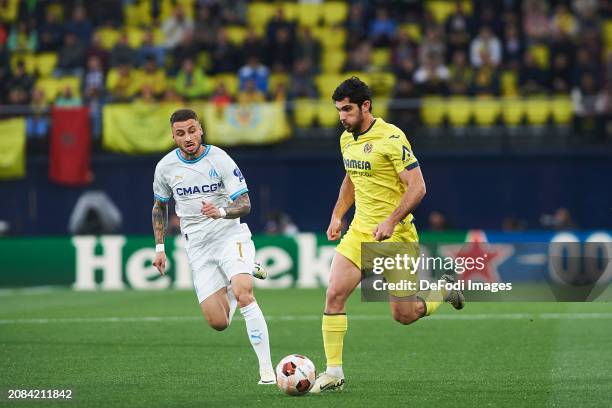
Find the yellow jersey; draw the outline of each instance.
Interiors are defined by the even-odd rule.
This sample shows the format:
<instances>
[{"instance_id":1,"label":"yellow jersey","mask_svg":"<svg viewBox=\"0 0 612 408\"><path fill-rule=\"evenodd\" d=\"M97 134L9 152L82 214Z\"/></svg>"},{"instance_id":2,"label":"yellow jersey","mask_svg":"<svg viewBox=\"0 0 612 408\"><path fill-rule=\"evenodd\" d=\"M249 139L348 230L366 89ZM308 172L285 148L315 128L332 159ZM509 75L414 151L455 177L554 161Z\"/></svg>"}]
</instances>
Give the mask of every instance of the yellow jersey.
<instances>
[{"instance_id":1,"label":"yellow jersey","mask_svg":"<svg viewBox=\"0 0 612 408\"><path fill-rule=\"evenodd\" d=\"M380 118L376 118L370 127L363 133L354 135L347 131L343 132L340 138L340 146L345 169L355 188L355 215L351 224L351 229L369 234L397 208L406 189L405 185L399 178L398 174L404 170L410 170L420 165L413 153L409 142L402 130ZM412 222L413 217L410 213L402 222Z\"/></svg>"}]
</instances>

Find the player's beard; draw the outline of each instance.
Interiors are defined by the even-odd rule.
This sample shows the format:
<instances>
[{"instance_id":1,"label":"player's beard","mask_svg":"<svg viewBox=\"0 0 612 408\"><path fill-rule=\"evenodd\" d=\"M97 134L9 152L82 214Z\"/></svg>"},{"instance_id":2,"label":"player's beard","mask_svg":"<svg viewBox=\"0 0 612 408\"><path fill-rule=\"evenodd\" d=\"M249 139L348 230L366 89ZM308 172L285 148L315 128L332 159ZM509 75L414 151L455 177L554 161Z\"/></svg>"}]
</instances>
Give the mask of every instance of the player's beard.
<instances>
[{"instance_id":1,"label":"player's beard","mask_svg":"<svg viewBox=\"0 0 612 408\"><path fill-rule=\"evenodd\" d=\"M363 112L359 111L357 120L356 121L353 125L349 125L346 129L348 131L353 134L359 133L361 130L364 121L364 117Z\"/></svg>"},{"instance_id":2,"label":"player's beard","mask_svg":"<svg viewBox=\"0 0 612 408\"><path fill-rule=\"evenodd\" d=\"M195 150L193 150L193 145L192 148L180 147L181 150L185 155L187 159L194 159L200 152L202 144L202 140L199 140L194 142L195 148Z\"/></svg>"}]
</instances>

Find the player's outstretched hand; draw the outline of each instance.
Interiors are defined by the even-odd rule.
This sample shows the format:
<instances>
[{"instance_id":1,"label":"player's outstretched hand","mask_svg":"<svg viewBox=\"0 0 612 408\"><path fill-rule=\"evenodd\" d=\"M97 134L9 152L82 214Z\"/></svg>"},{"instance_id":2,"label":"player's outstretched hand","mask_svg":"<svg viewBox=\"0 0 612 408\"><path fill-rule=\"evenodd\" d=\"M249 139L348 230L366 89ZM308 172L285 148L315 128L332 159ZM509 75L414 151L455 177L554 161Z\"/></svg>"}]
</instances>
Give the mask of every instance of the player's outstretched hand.
<instances>
[{"instance_id":1,"label":"player's outstretched hand","mask_svg":"<svg viewBox=\"0 0 612 408\"><path fill-rule=\"evenodd\" d=\"M222 218L218 208L213 204L212 203L208 203L203 201L202 204L201 213L206 216L210 218L215 219Z\"/></svg>"},{"instance_id":2,"label":"player's outstretched hand","mask_svg":"<svg viewBox=\"0 0 612 408\"><path fill-rule=\"evenodd\" d=\"M333 218L332 219L326 232L328 240L333 241L334 241L340 238L342 221L341 219Z\"/></svg>"},{"instance_id":3,"label":"player's outstretched hand","mask_svg":"<svg viewBox=\"0 0 612 408\"><path fill-rule=\"evenodd\" d=\"M395 226L391 221L387 219L382 223L377 226L373 232L373 236L376 241L382 241L390 238L393 234Z\"/></svg>"},{"instance_id":4,"label":"player's outstretched hand","mask_svg":"<svg viewBox=\"0 0 612 408\"><path fill-rule=\"evenodd\" d=\"M166 256L164 252L156 252L155 258L153 262L153 266L155 266L159 272L161 276L165 275L166 261Z\"/></svg>"}]
</instances>

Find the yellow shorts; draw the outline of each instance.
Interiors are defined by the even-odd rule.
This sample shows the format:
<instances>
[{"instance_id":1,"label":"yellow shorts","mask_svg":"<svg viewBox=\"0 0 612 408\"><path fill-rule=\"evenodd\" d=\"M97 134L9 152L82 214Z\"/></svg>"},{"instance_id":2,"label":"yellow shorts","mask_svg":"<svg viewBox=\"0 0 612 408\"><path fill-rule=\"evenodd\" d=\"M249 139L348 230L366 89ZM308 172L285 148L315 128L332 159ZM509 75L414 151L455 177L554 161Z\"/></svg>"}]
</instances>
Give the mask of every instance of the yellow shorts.
<instances>
[{"instance_id":1,"label":"yellow shorts","mask_svg":"<svg viewBox=\"0 0 612 408\"><path fill-rule=\"evenodd\" d=\"M375 243L372 233L366 233L349 228L348 232L344 236L336 248L336 251L346 257L364 272L362 268L362 243ZM402 252L406 253L410 256L419 256L418 243L419 238L414 224L411 222L404 224L398 224L393 235L388 239L382 242L387 243L414 243L415 245L402 246ZM387 282L396 283L402 280L409 280L417 283L417 274L404 270L386 270L383 274ZM405 297L414 295L417 291L401 290L389 290L390 294L397 297ZM379 255L390 257L397 253L398 246L392 246L392 248L381 248ZM387 254L385 252L392 251Z\"/></svg>"}]
</instances>

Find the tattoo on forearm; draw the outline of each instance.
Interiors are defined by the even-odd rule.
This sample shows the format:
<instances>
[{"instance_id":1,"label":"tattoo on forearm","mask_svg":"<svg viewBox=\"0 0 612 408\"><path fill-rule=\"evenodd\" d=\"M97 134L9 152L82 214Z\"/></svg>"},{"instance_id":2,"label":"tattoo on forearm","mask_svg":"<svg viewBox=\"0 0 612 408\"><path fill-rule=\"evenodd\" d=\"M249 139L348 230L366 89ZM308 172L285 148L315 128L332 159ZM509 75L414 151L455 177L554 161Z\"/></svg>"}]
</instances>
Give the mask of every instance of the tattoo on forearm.
<instances>
[{"instance_id":1,"label":"tattoo on forearm","mask_svg":"<svg viewBox=\"0 0 612 408\"><path fill-rule=\"evenodd\" d=\"M156 200L153 207L152 212L152 222L154 235L156 244L160 244L164 243L164 238L168 221L168 209L166 205L157 200Z\"/></svg>"},{"instance_id":2,"label":"tattoo on forearm","mask_svg":"<svg viewBox=\"0 0 612 408\"><path fill-rule=\"evenodd\" d=\"M228 205L225 209L227 214L225 218L230 219L239 218L249 214L251 209L250 197L246 193L239 196L235 201Z\"/></svg>"}]
</instances>

